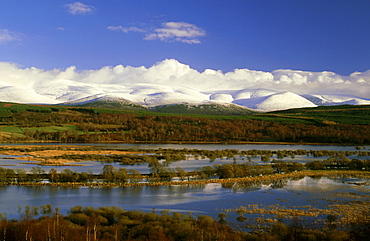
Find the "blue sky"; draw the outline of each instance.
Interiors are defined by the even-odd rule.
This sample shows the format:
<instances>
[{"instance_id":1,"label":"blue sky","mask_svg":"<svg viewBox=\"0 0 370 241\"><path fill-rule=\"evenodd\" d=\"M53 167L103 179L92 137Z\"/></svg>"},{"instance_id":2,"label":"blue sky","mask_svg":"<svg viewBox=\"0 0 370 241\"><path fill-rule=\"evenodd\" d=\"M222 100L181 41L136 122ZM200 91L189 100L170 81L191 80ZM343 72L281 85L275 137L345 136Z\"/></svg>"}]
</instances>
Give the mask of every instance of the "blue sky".
<instances>
[{"instance_id":1,"label":"blue sky","mask_svg":"<svg viewBox=\"0 0 370 241\"><path fill-rule=\"evenodd\" d=\"M228 72L238 68L267 71L279 69L289 69L311 71L331 71L343 75L358 71L362 72L370 69L370 0L362 0L211 0L86 0L74 1L52 0L1 0L0 11L0 62L13 62L25 68L32 67L45 69L64 68L75 66L79 69L99 69L105 66L113 66L121 64L125 66L144 66L149 67L160 61L173 58L197 70L212 69Z\"/></svg>"}]
</instances>

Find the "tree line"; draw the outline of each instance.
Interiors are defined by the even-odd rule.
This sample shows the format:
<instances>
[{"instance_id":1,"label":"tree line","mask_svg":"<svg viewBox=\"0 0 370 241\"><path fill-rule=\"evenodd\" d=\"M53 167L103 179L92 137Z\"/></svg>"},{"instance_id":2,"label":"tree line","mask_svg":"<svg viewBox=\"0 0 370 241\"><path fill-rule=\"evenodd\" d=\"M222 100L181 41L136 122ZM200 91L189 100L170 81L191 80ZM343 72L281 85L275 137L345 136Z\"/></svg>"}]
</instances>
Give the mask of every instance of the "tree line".
<instances>
[{"instance_id":1,"label":"tree line","mask_svg":"<svg viewBox=\"0 0 370 241\"><path fill-rule=\"evenodd\" d=\"M0 117L2 125L16 126L22 129L22 135L14 135L6 137L2 137L3 141L25 141L29 140L63 142L105 142L109 141L159 143L172 142L191 143L229 143L252 142L276 142L331 143L365 145L370 143L370 128L366 125L334 124L317 123L307 124L290 122L282 123L266 120L234 118L200 117L190 116L157 115L129 113L98 113L81 108L86 111L77 113L70 110L47 113L22 112L6 117ZM68 125L75 125L77 129L54 131L43 130L42 127ZM36 129L33 127L41 127Z\"/></svg>"},{"instance_id":2,"label":"tree line","mask_svg":"<svg viewBox=\"0 0 370 241\"><path fill-rule=\"evenodd\" d=\"M67 168L58 173L55 168L51 168L47 174L41 167L34 167L28 172L23 169L10 169L0 167L0 183L6 184L28 182L39 182L47 180L51 183L92 183L96 182L113 183L129 183L133 184L143 182L153 183L157 182L172 181L175 177L182 181L197 180L204 180L213 177L217 177L221 179L249 177L279 173L288 173L305 170L351 170L370 171L370 160L350 159L343 155L336 155L321 161L312 161L304 164L293 161L286 161L274 159L261 165L251 162L237 163L235 158L233 163L219 164L197 168L193 171L188 172L180 167L172 168L165 162L160 163L156 158L148 159L149 173L142 173L136 169L117 168L110 164L103 165L101 173L97 174L87 171L79 173ZM267 156L261 156L261 159L266 159ZM268 154L267 159L269 160Z\"/></svg>"}]
</instances>

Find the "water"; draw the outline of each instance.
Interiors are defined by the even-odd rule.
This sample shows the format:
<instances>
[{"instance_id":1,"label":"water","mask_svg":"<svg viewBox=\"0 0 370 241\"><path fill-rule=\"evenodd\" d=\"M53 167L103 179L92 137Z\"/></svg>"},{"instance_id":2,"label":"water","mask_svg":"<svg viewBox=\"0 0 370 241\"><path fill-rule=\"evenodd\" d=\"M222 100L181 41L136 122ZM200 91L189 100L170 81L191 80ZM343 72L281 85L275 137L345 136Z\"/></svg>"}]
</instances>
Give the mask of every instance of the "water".
<instances>
[{"instance_id":1,"label":"water","mask_svg":"<svg viewBox=\"0 0 370 241\"><path fill-rule=\"evenodd\" d=\"M223 150L227 149L248 150L256 149L257 150L297 150L301 149L306 150L324 150L347 151L354 151L356 146L330 145L301 145L279 144L226 144L228 145L220 144L134 144L100 143L33 143L21 144L0 144L3 146L18 146L27 145L48 146L52 145L71 146L71 145L78 146L92 146L104 148L129 149L133 148L140 149L182 149L186 148L188 149L211 150ZM370 149L370 146L365 146L366 149Z\"/></svg>"},{"instance_id":2,"label":"water","mask_svg":"<svg viewBox=\"0 0 370 241\"><path fill-rule=\"evenodd\" d=\"M317 150L350 151L356 151L355 146L316 145L250 145L252 144L234 145L208 144L201 145L197 144L186 144L182 145L178 144L70 144L48 143L38 143L34 145L66 145L91 146L100 148L121 149L160 149L183 149L214 150L236 149L239 150L282 150ZM173 168L180 167L187 171L193 171L197 168L200 168L206 166L212 166L216 164L224 164L234 162L233 158L227 159L217 159L211 163L208 158L196 160L192 159L179 161L171 163L168 167ZM96 174L101 173L102 167L107 164L94 161L83 161L76 163L79 166L41 166L48 173L52 167L59 172L67 168L76 172L81 172L90 171ZM35 165L34 162L30 162L25 160L13 159L3 159L8 157L17 158L17 156L0 155L0 167L15 169L24 169L27 171L31 170ZM117 168L135 169L143 173L149 173L150 171L147 164L137 165L121 165L118 163L108 163ZM319 157L317 158L297 155L294 159L287 157L283 160L305 163L309 161L319 160L321 161L329 157ZM247 158L237 158L238 163L247 162ZM5 144L8 146L19 146L23 144ZM259 162L260 157L252 159L255 162ZM351 156L348 158L358 158L355 156ZM368 146L365 150L369 150Z\"/></svg>"},{"instance_id":3,"label":"water","mask_svg":"<svg viewBox=\"0 0 370 241\"><path fill-rule=\"evenodd\" d=\"M225 188L220 184L195 185L187 186L160 186L152 187L146 186L106 188L95 188L81 187L77 188L53 187L1 186L0 191L1 202L0 207L0 213L6 213L8 218L19 218L18 205L24 208L27 204L32 207L50 204L54 207L59 207L62 213L66 213L71 207L79 205L96 207L107 206L117 206L126 210L159 211L166 209L186 213L191 212L195 215L205 214L217 218L217 214L222 211L255 204L267 206L277 204L289 207L305 206L310 205L316 208L325 208L334 200L343 202L360 201L359 197L362 195L365 202L370 190L370 186L359 186L348 184L350 179L343 183L341 179L331 179L323 177L318 180L307 177L298 180L287 181L286 185L280 188L272 188L269 184L255 187L245 187L236 184L231 188ZM338 196L338 193L348 193L350 192L359 194L355 198ZM235 213L230 213L230 219L235 218Z\"/></svg>"},{"instance_id":4,"label":"water","mask_svg":"<svg viewBox=\"0 0 370 241\"><path fill-rule=\"evenodd\" d=\"M217 184L183 186L179 185L150 187L149 186L135 187L97 188L79 187L81 188L48 187L0 186L0 213L6 213L7 218L19 218L18 206L24 207L28 205L40 207L41 205L50 204L54 207L59 207L62 213L67 213L70 208L77 205L97 207L106 206L116 206L127 210L160 211L165 209L181 212L191 212L195 215L206 214L216 218L219 212L253 204L264 205L282 205L288 207L305 206L310 205L317 208L324 208L334 202L348 202L364 200L368 202L370 188L368 184L364 186L351 185L352 179L332 179L326 178L314 179L306 177L302 179L287 181L283 187L275 188L270 185L266 185L251 187L239 183L232 186ZM92 144L96 146L123 149L135 148L140 149L156 149L160 148L173 149L201 149L214 150L229 149L248 150L252 149L261 150L295 150L299 149L310 150L330 150L355 151L355 146L277 145L177 145L173 144L159 145L106 144ZM232 162L232 159L217 160L211 163L207 159L201 160L186 160L172 163L170 167L180 166L187 170L193 170L198 167L220 163ZM78 162L84 166L57 167L58 172L66 168L79 172L91 170L95 173L99 173L104 164L91 161ZM14 159L3 159L10 156L1 155L0 160L0 165L16 165L14 166L2 166L6 168L23 168L29 171L35 164L21 164L27 161ZM118 167L125 167L140 170L143 174L148 171L147 165L124 166L117 164L112 164ZM230 222L235 222L236 213L230 212L227 219ZM345 193L358 193L357 197L345 197ZM300 157L293 159L288 160L296 160L304 161L308 158ZM53 167L42 167L47 171ZM358 181L365 181L369 184L369 180L354 180Z\"/></svg>"},{"instance_id":5,"label":"water","mask_svg":"<svg viewBox=\"0 0 370 241\"><path fill-rule=\"evenodd\" d=\"M257 144L230 144L226 145L220 144L91 144L98 147L104 147L122 149L128 149L132 148L141 149L160 149L158 148L167 149L182 149L186 148L188 149L211 150L223 150L227 149L248 150L256 149L257 150L297 150L301 149L306 150L323 150L346 151L355 151L355 146L328 145L295 145L281 144L277 145ZM92 145L90 144L80 144L83 145ZM369 146L364 148L369 149Z\"/></svg>"}]
</instances>

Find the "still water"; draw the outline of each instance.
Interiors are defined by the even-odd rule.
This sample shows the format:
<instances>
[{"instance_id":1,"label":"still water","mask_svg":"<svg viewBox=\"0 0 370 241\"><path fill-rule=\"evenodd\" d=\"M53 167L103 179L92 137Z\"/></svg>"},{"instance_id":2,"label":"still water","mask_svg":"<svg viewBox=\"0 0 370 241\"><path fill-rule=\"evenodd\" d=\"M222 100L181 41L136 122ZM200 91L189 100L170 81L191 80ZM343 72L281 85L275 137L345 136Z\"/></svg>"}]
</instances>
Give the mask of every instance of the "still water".
<instances>
[{"instance_id":1,"label":"still water","mask_svg":"<svg viewBox=\"0 0 370 241\"><path fill-rule=\"evenodd\" d=\"M233 209L243 206L257 204L266 206L276 204L288 207L311 206L317 208L324 208L333 203L343 202L360 201L359 197L363 197L364 201L368 200L370 188L369 180L339 179L331 179L324 177L317 179L306 177L299 180L290 180L282 187L274 188L270 185L259 185L252 187L245 187L241 184L235 184L231 187L226 188L219 184L214 184L183 186L179 185L151 187L147 186L137 187L95 188L82 187L76 188L54 187L39 187L5 186L0 187L0 212L5 213L8 218L19 218L18 206L24 207L27 205L40 207L41 205L50 204L54 207L59 207L62 213L66 213L71 207L79 205L96 207L107 206L117 206L126 210L159 211L166 209L186 213L190 212L195 215L204 214L217 218L217 214L226 209ZM358 193L354 199L343 197L339 193ZM354 181L368 182L367 185L359 186L350 184ZM235 219L236 215L231 213L229 219Z\"/></svg>"},{"instance_id":2,"label":"still water","mask_svg":"<svg viewBox=\"0 0 370 241\"><path fill-rule=\"evenodd\" d=\"M365 201L369 202L369 180L335 179L323 178L315 179L306 177L299 180L287 180L283 186L276 187L269 185L243 186L241 183L226 187L220 184L214 184L183 186L179 185L151 187L147 186L137 187L95 188L82 187L78 188L48 187L0 186L0 213L6 213L7 218L19 218L18 207L35 206L50 204L54 207L59 207L62 213L67 213L70 208L77 205L97 207L106 206L117 206L126 210L159 211L166 209L179 212L190 212L196 215L204 214L209 215L217 219L217 214L227 209L233 209L243 206L256 204L263 205L271 205L278 204L288 207L311 206L319 208L325 208L333 202L343 202L362 201L357 198L362 196ZM214 150L229 149L248 150L252 149L261 150L295 150L299 149L310 150L330 150L355 151L355 146L323 146L291 145L176 145L172 144L164 145L101 144L92 144L95 146L122 149L134 148L139 149L152 149L165 148L180 149L184 148ZM216 164L205 160L187 160L174 163L174 167L181 166L188 170L203 166ZM88 162L79 162L85 166L67 167L78 172L91 170L99 174L104 163ZM22 168L29 169L35 165L26 164L22 161L15 159L9 160L0 155L0 163L15 166L2 166L6 168ZM357 193L356 200L349 199L339 193ZM137 169L144 173L147 165L140 166L127 166L127 168ZM231 222L235 221L236 213L229 213L227 219ZM359 186L352 183L359 181L367 184ZM217 160L222 164L233 160ZM58 172L65 168L60 166Z\"/></svg>"},{"instance_id":3,"label":"still water","mask_svg":"<svg viewBox=\"0 0 370 241\"><path fill-rule=\"evenodd\" d=\"M243 151L244 150L289 150L307 150L352 151L356 151L355 146L318 145L250 145L252 144L234 145L208 144L198 145L200 144L116 144L71 144L49 143L35 143L35 145L66 145L87 146L91 146L99 148L120 149L185 149L212 150L217 150L234 149ZM233 162L233 158L225 158L221 159L219 158L211 162L206 158L204 159L194 160L194 158L189 158L191 159L174 162L169 165L170 168L180 167L186 171L193 171L197 168L200 168L206 166L212 166L216 164L224 164ZM52 167L59 172L67 168L76 172L81 172L90 171L97 174L101 173L103 166L107 164L94 161L79 161L77 166L41 166L48 173ZM32 162L28 162L24 160L20 160L15 156L0 155L0 167L15 169L23 169L27 171L31 170L36 165ZM147 164L137 165L121 165L118 163L108 163L118 168L136 169L142 173L148 173L150 172ZM329 157L318 157L318 158L296 155L294 159L287 157L283 160L305 163L310 161L327 159ZM246 158L237 158L238 163L247 162ZM23 144L3 144L9 146L19 146ZM258 157L251 160L258 163L261 159ZM356 156L349 156L350 159L357 158ZM370 149L370 147L365 147L364 151ZM8 158L16 158L14 159L6 159Z\"/></svg>"}]
</instances>

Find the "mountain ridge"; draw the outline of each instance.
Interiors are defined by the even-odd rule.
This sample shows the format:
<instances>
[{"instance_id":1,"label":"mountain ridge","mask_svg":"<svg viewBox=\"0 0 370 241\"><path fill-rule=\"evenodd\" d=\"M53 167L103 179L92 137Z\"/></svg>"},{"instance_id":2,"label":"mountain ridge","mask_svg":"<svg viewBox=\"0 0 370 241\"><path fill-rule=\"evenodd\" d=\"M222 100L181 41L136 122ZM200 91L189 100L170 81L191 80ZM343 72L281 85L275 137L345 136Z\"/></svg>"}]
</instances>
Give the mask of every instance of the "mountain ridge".
<instances>
[{"instance_id":1,"label":"mountain ridge","mask_svg":"<svg viewBox=\"0 0 370 241\"><path fill-rule=\"evenodd\" d=\"M167 112L171 109L177 112L179 108L184 110L185 104L188 108L196 108L208 106L208 111L213 104L216 113L222 107L228 113L248 113L252 111L266 112L299 108L336 105L366 105L370 104L370 100L354 96L330 95L320 96L322 95L298 95L288 91L282 92L276 92L269 90L263 90L267 95L256 95L251 98L239 98L234 100L231 94L213 94L210 100L202 100L198 98L191 98L191 96L183 96L171 93L158 93L150 96L146 99L141 104L128 99L116 96L102 94L90 96L73 101L61 103L58 105L66 105L88 107L116 108L117 109L123 108L130 109L149 109L165 111ZM241 95L239 91L239 97L246 97ZM176 98L171 98L172 95Z\"/></svg>"},{"instance_id":2,"label":"mountain ridge","mask_svg":"<svg viewBox=\"0 0 370 241\"><path fill-rule=\"evenodd\" d=\"M118 65L113 67L106 66L98 70L78 70L73 66L66 69L43 70L35 68L21 69L15 65L0 62L1 69L0 82L0 101L30 104L62 104L76 103L84 99L91 101L87 105L93 105L93 102L105 100L103 98L122 99L127 101L126 105L131 105L136 108L149 108L186 103L190 105L203 105L211 102L222 105L226 103L238 105L242 107L264 112L287 109L328 105L365 105L370 104L369 94L370 70L362 73L357 72L347 76L342 76L329 71L313 72L286 69L268 72L245 69L236 69L231 72L224 73L218 70L207 69L200 72L174 59L165 59L149 68L143 67L134 67ZM119 101L115 104L120 105Z\"/></svg>"}]
</instances>

